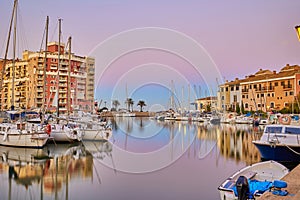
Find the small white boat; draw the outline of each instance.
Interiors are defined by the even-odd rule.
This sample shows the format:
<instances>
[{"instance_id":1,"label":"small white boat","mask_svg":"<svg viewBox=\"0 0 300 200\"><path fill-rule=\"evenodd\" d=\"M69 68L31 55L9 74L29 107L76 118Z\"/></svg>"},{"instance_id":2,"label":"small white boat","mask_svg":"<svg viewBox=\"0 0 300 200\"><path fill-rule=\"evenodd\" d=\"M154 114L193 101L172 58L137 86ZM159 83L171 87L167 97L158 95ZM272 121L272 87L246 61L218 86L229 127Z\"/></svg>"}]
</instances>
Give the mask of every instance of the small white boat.
<instances>
[{"instance_id":1,"label":"small white boat","mask_svg":"<svg viewBox=\"0 0 300 200\"><path fill-rule=\"evenodd\" d=\"M246 167L240 170L231 176L222 183L218 188L222 200L233 200L238 199L238 195L241 184L236 182L239 182L243 179L246 183L242 186L249 191L251 196L253 197L257 196L261 196L265 191L269 190L272 186L272 181L282 179L286 175L287 175L289 171L286 167L279 163L275 161L266 161L264 162L260 162Z\"/></svg>"},{"instance_id":2,"label":"small white boat","mask_svg":"<svg viewBox=\"0 0 300 200\"><path fill-rule=\"evenodd\" d=\"M209 121L211 124L220 124L221 120L222 119L218 116L215 115L211 116L211 117Z\"/></svg>"},{"instance_id":3,"label":"small white boat","mask_svg":"<svg viewBox=\"0 0 300 200\"><path fill-rule=\"evenodd\" d=\"M25 122L19 122L15 124L13 123L1 123L0 126L0 145L7 146L19 147L38 148L42 148L47 142L49 138L49 135L42 130L37 126L33 124L29 124Z\"/></svg>"}]
</instances>

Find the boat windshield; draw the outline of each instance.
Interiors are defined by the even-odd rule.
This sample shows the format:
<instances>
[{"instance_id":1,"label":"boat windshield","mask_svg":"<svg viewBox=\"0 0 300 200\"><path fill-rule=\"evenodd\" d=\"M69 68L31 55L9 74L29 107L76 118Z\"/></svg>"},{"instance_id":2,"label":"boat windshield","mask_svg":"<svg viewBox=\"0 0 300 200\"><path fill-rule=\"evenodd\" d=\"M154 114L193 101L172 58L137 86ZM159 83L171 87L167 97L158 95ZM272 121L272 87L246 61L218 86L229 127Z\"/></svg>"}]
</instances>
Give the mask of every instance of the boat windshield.
<instances>
[{"instance_id":1,"label":"boat windshield","mask_svg":"<svg viewBox=\"0 0 300 200\"><path fill-rule=\"evenodd\" d=\"M284 127L279 127L273 126L271 127L266 127L265 129L265 133L281 133L282 132L282 128Z\"/></svg>"},{"instance_id":2,"label":"boat windshield","mask_svg":"<svg viewBox=\"0 0 300 200\"><path fill-rule=\"evenodd\" d=\"M294 127L286 127L285 132L285 133L296 134L300 134L300 128Z\"/></svg>"}]
</instances>

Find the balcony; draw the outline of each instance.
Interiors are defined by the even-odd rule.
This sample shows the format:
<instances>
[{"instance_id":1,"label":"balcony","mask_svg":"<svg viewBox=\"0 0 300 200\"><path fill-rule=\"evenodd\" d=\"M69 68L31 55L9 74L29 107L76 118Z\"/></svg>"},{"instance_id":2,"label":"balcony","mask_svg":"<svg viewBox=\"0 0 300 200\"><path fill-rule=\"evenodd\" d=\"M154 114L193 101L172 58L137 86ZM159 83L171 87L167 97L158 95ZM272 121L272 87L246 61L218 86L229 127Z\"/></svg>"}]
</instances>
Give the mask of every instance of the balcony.
<instances>
[{"instance_id":1,"label":"balcony","mask_svg":"<svg viewBox=\"0 0 300 200\"><path fill-rule=\"evenodd\" d=\"M244 93L248 93L249 91L249 89L242 89L243 94Z\"/></svg>"},{"instance_id":2,"label":"balcony","mask_svg":"<svg viewBox=\"0 0 300 200\"><path fill-rule=\"evenodd\" d=\"M60 76L59 82L67 82L67 78L61 78Z\"/></svg>"},{"instance_id":3,"label":"balcony","mask_svg":"<svg viewBox=\"0 0 300 200\"><path fill-rule=\"evenodd\" d=\"M292 85L290 84L288 85L283 85L283 88L284 90L288 90L292 89Z\"/></svg>"},{"instance_id":4,"label":"balcony","mask_svg":"<svg viewBox=\"0 0 300 200\"><path fill-rule=\"evenodd\" d=\"M64 89L61 89L60 88L59 93L66 93L68 91Z\"/></svg>"}]
</instances>

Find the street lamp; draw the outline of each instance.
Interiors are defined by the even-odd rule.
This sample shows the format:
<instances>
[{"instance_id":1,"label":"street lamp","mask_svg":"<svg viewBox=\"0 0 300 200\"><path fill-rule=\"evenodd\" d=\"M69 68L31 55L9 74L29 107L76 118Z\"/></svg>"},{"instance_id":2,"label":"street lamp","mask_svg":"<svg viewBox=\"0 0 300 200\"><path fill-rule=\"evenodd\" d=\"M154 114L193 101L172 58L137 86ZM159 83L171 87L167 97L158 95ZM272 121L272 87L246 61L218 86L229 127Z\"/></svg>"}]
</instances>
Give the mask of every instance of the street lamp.
<instances>
[{"instance_id":1,"label":"street lamp","mask_svg":"<svg viewBox=\"0 0 300 200\"><path fill-rule=\"evenodd\" d=\"M296 25L298 26L295 26L296 31L297 33L298 39L300 42L300 25Z\"/></svg>"}]
</instances>

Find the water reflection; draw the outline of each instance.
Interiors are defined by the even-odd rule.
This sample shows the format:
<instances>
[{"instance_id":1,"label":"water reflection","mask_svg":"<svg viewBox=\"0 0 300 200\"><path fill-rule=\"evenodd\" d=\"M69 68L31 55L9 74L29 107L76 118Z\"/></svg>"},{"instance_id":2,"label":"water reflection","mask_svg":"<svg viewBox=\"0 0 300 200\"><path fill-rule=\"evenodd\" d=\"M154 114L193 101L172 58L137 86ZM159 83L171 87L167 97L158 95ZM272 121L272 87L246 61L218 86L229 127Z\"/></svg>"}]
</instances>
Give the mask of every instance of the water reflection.
<instances>
[{"instance_id":1,"label":"water reflection","mask_svg":"<svg viewBox=\"0 0 300 200\"><path fill-rule=\"evenodd\" d=\"M0 185L1 199L77 199L81 198L96 199L100 196L104 199L148 199L163 199L167 196L171 199L184 199L187 195L193 199L219 199L219 194L216 188L226 178L234 172L246 165L260 161L259 152L251 142L261 136L261 131L253 128L248 125L211 125L207 123L195 123L171 121L157 121L146 118L113 118L109 120L113 127L113 138L108 142L85 142L73 145L56 144L48 144L44 149L31 149L4 147L0 146L1 159L0 164ZM114 192L116 187L125 191L120 194ZM194 188L190 183L197 183ZM81 191L87 191L84 195ZM143 173L152 171L154 173ZM131 173L141 173L137 175Z\"/></svg>"},{"instance_id":2,"label":"water reflection","mask_svg":"<svg viewBox=\"0 0 300 200\"><path fill-rule=\"evenodd\" d=\"M86 180L92 180L93 176L93 156L97 157L97 159L105 159L106 157L111 155L112 147L110 143L106 142L86 142L85 145L81 144L74 145L62 144L56 145L51 143L42 149L31 149L6 147L0 146L0 151L2 158L0 163L1 191L1 199L69 199L69 185L77 180L83 181Z\"/></svg>"}]
</instances>

